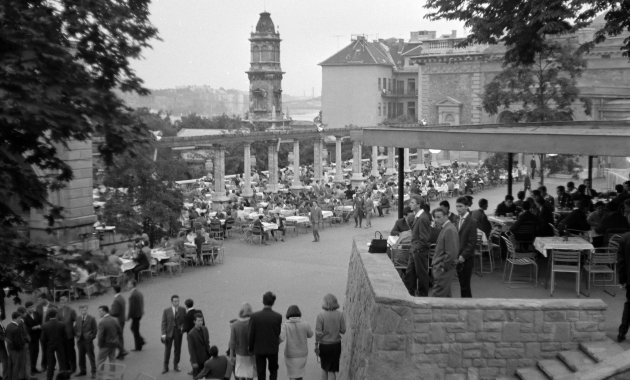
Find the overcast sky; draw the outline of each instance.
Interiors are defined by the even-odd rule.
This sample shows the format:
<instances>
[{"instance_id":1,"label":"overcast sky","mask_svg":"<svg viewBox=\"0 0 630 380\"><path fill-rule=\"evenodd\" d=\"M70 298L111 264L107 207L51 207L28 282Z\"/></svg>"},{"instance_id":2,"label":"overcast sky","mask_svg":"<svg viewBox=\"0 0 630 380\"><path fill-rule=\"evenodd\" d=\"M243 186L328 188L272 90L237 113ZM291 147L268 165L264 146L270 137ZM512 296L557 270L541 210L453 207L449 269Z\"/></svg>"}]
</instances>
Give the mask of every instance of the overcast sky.
<instances>
[{"instance_id":1,"label":"overcast sky","mask_svg":"<svg viewBox=\"0 0 630 380\"><path fill-rule=\"evenodd\" d=\"M408 40L410 31L421 30L437 30L439 34L449 33L452 29L463 35L463 24L445 22L431 23L423 18L427 11L423 8L424 0L403 0L383 1L361 0L154 0L151 6L151 21L159 30L162 41L153 41L153 50L144 50L144 59L135 63L136 72L145 80L146 86L153 89L190 85L209 85L215 88L221 87L247 90L249 85L245 71L249 69L250 53L249 36L258 21L259 13L266 9L279 30L281 39L281 65L285 74L282 85L285 93L298 96L314 94L319 96L321 88L321 68L318 64L348 44L352 34L367 34L369 39L397 37Z\"/></svg>"}]
</instances>

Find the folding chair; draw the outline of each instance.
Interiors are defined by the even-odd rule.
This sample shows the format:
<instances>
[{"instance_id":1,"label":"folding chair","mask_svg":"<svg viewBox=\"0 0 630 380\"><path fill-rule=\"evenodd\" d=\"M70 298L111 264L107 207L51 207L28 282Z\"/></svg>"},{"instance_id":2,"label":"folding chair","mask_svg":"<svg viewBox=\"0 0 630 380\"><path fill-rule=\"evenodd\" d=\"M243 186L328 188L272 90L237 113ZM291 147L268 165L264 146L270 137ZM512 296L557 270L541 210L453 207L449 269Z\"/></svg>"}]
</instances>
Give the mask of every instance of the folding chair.
<instances>
[{"instance_id":1,"label":"folding chair","mask_svg":"<svg viewBox=\"0 0 630 380\"><path fill-rule=\"evenodd\" d=\"M572 273L576 275L576 293L579 298L580 292L580 271L581 251L553 250L551 252L551 273L550 296L553 296L555 284L555 273Z\"/></svg>"},{"instance_id":2,"label":"folding chair","mask_svg":"<svg viewBox=\"0 0 630 380\"><path fill-rule=\"evenodd\" d=\"M586 295L590 296L591 283L595 286L600 285L604 287L616 285L617 281L616 275L617 253L609 248L597 248L590 252L583 268L587 275L587 291ZM605 276L605 280L596 281L596 275ZM609 291L603 290L614 297L617 294L613 291ZM593 280L591 281L591 276Z\"/></svg>"},{"instance_id":3,"label":"folding chair","mask_svg":"<svg viewBox=\"0 0 630 380\"><path fill-rule=\"evenodd\" d=\"M479 258L479 270L475 273L481 277L482 277L484 273L492 273L494 270L494 262L492 253L490 248L490 244L485 235L482 231L478 229L477 232L477 242L475 252L475 258ZM485 253L488 255L489 264L489 271L484 271L483 258Z\"/></svg>"},{"instance_id":4,"label":"folding chair","mask_svg":"<svg viewBox=\"0 0 630 380\"><path fill-rule=\"evenodd\" d=\"M532 252L517 253L511 240L505 237L502 237L506 246L507 250L503 276L504 283L511 284L523 284L528 283L523 281L512 281L513 271L515 266L531 266L534 274L534 287L537 287L537 279L538 267ZM506 277L509 266L509 276ZM530 272L530 281L532 277Z\"/></svg>"}]
</instances>

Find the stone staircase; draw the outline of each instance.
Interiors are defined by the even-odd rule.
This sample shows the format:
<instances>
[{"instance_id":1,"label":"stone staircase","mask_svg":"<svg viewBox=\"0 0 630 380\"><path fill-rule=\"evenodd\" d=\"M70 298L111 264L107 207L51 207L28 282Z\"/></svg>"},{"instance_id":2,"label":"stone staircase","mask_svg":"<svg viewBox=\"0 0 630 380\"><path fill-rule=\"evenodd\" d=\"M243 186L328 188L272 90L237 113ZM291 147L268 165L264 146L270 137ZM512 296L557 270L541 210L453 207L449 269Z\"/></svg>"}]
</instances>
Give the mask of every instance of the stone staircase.
<instances>
[{"instance_id":1,"label":"stone staircase","mask_svg":"<svg viewBox=\"0 0 630 380\"><path fill-rule=\"evenodd\" d=\"M630 379L630 351L626 351L617 343L608 338L602 341L579 343L579 350L565 351L560 351L554 359L543 359L538 361L536 366L518 369L514 376L506 376L498 378L502 380L510 380L514 379L527 380L561 380L578 379L582 380L609 379Z\"/></svg>"}]
</instances>

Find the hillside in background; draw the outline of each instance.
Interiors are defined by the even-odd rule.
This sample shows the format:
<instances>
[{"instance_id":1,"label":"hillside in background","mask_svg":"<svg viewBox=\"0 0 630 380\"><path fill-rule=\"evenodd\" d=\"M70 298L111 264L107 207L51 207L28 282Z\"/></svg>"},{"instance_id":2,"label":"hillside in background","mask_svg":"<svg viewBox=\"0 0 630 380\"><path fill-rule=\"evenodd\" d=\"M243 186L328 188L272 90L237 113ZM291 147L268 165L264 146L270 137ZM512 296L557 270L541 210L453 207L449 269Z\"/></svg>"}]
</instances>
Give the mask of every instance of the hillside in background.
<instances>
[{"instance_id":1,"label":"hillside in background","mask_svg":"<svg viewBox=\"0 0 630 380\"><path fill-rule=\"evenodd\" d=\"M192 114L193 113L209 117L225 114L242 116L247 112L249 105L248 92L232 89L215 89L209 86L188 86L176 88L151 90L151 95L141 97L137 95L121 94L121 96L130 107L135 108L145 107L154 110L161 110L175 116ZM311 98L299 97L283 94L283 110L296 120L312 120L317 114L321 108L321 97Z\"/></svg>"}]
</instances>

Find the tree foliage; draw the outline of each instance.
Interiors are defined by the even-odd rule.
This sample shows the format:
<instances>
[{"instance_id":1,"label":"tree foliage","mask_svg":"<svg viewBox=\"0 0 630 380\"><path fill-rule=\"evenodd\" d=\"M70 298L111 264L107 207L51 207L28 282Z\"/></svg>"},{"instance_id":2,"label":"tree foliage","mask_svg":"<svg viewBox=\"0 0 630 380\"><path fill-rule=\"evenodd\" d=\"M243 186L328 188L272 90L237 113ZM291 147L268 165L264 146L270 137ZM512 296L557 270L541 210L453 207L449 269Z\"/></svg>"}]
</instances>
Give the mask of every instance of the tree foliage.
<instances>
[{"instance_id":1,"label":"tree foliage","mask_svg":"<svg viewBox=\"0 0 630 380\"><path fill-rule=\"evenodd\" d=\"M237 116L229 116L225 114L208 118L193 113L182 117L182 119L176 123L177 129L212 129L235 130L241 128L241 119Z\"/></svg>"},{"instance_id":2,"label":"tree foliage","mask_svg":"<svg viewBox=\"0 0 630 380\"><path fill-rule=\"evenodd\" d=\"M0 4L0 126L0 228L9 232L0 236L0 251L4 265L1 277L11 283L14 279L12 269L19 270L13 255L43 255L42 251L23 241L22 237L13 233L20 222L22 213L31 208L48 210L50 219L59 215L60 208L48 200L48 192L63 186L74 177L72 169L57 153L72 140L84 141L96 134L103 138L98 148L104 161L110 163L115 155L124 152L133 155L134 150L142 146L150 135L145 127L122 102L114 91L148 93L131 67L131 60L139 58L141 53L157 35L157 31L149 22L148 0L111 1L85 0L3 0Z\"/></svg>"},{"instance_id":3,"label":"tree foliage","mask_svg":"<svg viewBox=\"0 0 630 380\"><path fill-rule=\"evenodd\" d=\"M586 66L586 62L577 48L567 43L549 42L541 53L537 55L534 64L509 64L485 86L482 102L484 110L490 114L496 114L503 108L512 110L512 121L524 121L529 122L571 120L573 112L571 107L580 95L577 86L577 80ZM587 114L590 112L590 105L587 100L583 100Z\"/></svg>"},{"instance_id":4,"label":"tree foliage","mask_svg":"<svg viewBox=\"0 0 630 380\"><path fill-rule=\"evenodd\" d=\"M153 113L147 108L141 107L143 108L137 108L134 113L146 126L150 131L158 131L162 132L162 137L169 137L176 136L179 129L176 125L173 125L169 119L169 115L161 112Z\"/></svg>"},{"instance_id":5,"label":"tree foliage","mask_svg":"<svg viewBox=\"0 0 630 380\"><path fill-rule=\"evenodd\" d=\"M140 154L135 155L125 154L116 157L112 165L105 170L104 185L115 189L106 201L103 215L106 223L117 226L117 231L126 235L133 235L144 231L149 233L150 240L154 241L158 237L160 232L167 233L177 232L179 226L177 222L183 203L183 196L180 190L175 186L174 182L185 167L178 166L171 160L161 159L153 162L154 147L148 147Z\"/></svg>"},{"instance_id":6,"label":"tree foliage","mask_svg":"<svg viewBox=\"0 0 630 380\"><path fill-rule=\"evenodd\" d=\"M630 29L630 9L625 2L606 0L481 0L427 0L425 7L433 11L426 16L431 20L444 19L462 21L471 32L467 37L467 43L496 44L504 44L507 49L505 56L505 63L533 64L538 54L545 50L548 37L567 34L589 25L597 14L605 11L605 25L596 34L595 42L602 42L607 35L616 36ZM626 38L622 49L627 57L630 48L630 39ZM583 47L590 48L592 42Z\"/></svg>"}]
</instances>

